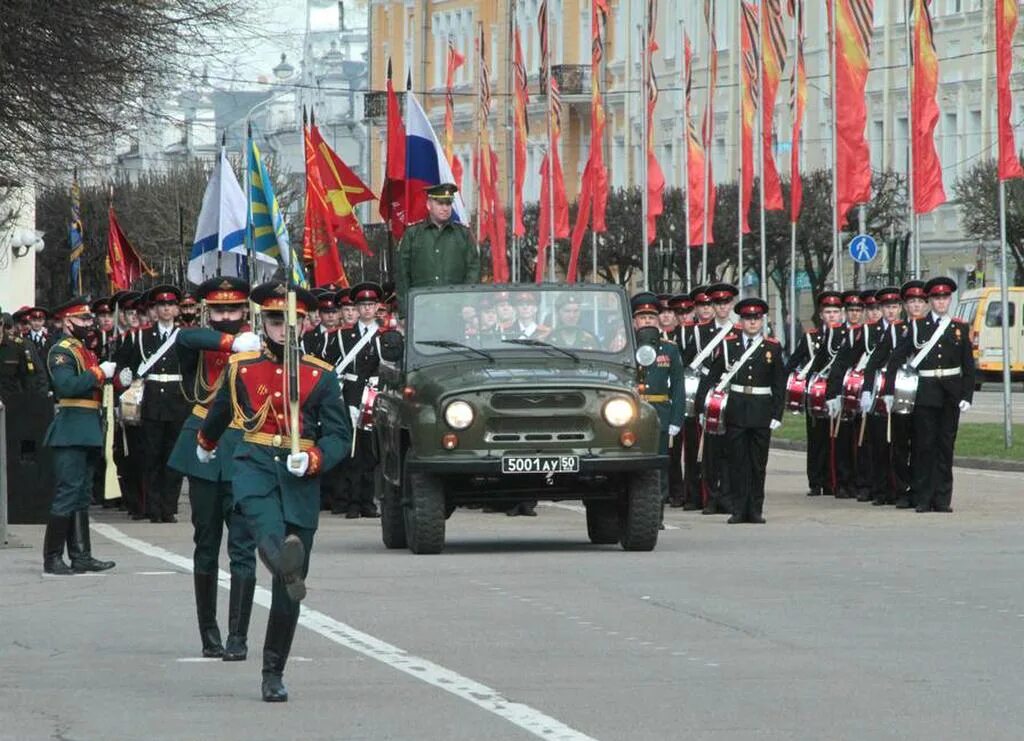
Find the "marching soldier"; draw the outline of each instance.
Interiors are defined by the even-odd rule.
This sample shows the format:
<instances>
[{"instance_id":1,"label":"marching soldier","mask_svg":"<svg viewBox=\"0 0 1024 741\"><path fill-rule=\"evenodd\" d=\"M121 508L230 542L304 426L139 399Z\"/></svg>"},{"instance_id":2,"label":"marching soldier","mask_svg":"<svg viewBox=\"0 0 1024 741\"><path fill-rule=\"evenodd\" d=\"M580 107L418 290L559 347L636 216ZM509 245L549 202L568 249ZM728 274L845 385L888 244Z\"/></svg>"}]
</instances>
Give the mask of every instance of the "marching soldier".
<instances>
[{"instance_id":1,"label":"marching soldier","mask_svg":"<svg viewBox=\"0 0 1024 741\"><path fill-rule=\"evenodd\" d=\"M90 305L90 309L95 317L97 345L95 350L96 354L101 361L115 360L118 343L118 339L114 330L114 321L111 303L111 299L107 297L101 297L93 301ZM99 504L105 509L121 507L121 497L105 499L103 489L106 473L106 459L102 457L97 460L94 470L94 483L93 490L94 504Z\"/></svg>"},{"instance_id":2,"label":"marching soldier","mask_svg":"<svg viewBox=\"0 0 1024 741\"><path fill-rule=\"evenodd\" d=\"M337 368L342 382L342 394L351 418L355 445L351 458L342 469L347 479L340 487L334 509L345 512L347 520L362 517L377 518L379 514L373 499L374 495L372 473L376 464L371 433L357 428L365 387L371 383L375 384L380 361L379 341L376 311L382 296L382 288L373 282L364 282L352 287L350 296L359 313L359 318L354 328L341 333L343 359Z\"/></svg>"},{"instance_id":3,"label":"marching soldier","mask_svg":"<svg viewBox=\"0 0 1024 741\"><path fill-rule=\"evenodd\" d=\"M352 302L348 289L340 289L337 293L341 316L339 329L344 330L351 329L358 320L358 310Z\"/></svg>"},{"instance_id":4,"label":"marching soldier","mask_svg":"<svg viewBox=\"0 0 1024 741\"><path fill-rule=\"evenodd\" d=\"M642 398L654 407L658 414L661 430L659 449L660 454L667 456L671 439L679 435L682 426L684 406L683 367L678 348L674 343L661 337L658 314L660 308L656 294L642 291L631 299L634 328L638 345L651 345L657 351L656 362L642 371L643 387ZM667 471L663 471L661 483L664 497L668 499L669 485Z\"/></svg>"},{"instance_id":5,"label":"marching soldier","mask_svg":"<svg viewBox=\"0 0 1024 741\"><path fill-rule=\"evenodd\" d=\"M24 315L28 322L28 330L26 337L34 346L40 357L45 357L54 341L46 326L46 322L50 315L44 307L30 307Z\"/></svg>"},{"instance_id":6,"label":"marching soldier","mask_svg":"<svg viewBox=\"0 0 1024 741\"><path fill-rule=\"evenodd\" d=\"M974 391L975 367L969 325L949 315L952 293L957 290L957 283L948 277L936 277L928 281L924 288L931 310L923 317L911 319L908 330L895 349L887 367L893 372L907 362L918 370L919 378L912 421L910 472L912 499L918 512L952 512L951 503L953 488L953 456L960 415L970 409Z\"/></svg>"},{"instance_id":7,"label":"marching soldier","mask_svg":"<svg viewBox=\"0 0 1024 741\"><path fill-rule=\"evenodd\" d=\"M114 459L117 466L121 485L123 505L132 521L146 519L146 500L144 487L146 475L143 430L139 425L126 424L122 422L120 433L115 435ZM136 307L141 300L143 294L132 291L123 291L113 296L113 302L119 310L117 347L114 359L119 367L130 367L134 355L138 350L140 331L139 319Z\"/></svg>"},{"instance_id":8,"label":"marching soldier","mask_svg":"<svg viewBox=\"0 0 1024 741\"><path fill-rule=\"evenodd\" d=\"M200 464L195 455L196 436L222 383L232 353L255 353L263 348L259 337L248 330L244 319L250 286L237 276L207 279L195 292L205 306L209 326L181 328L176 337L176 351L188 400L194 404L171 453L167 466L188 477L194 541L193 570L197 617L203 656L232 661L244 660L247 656L247 635L255 586L255 543L244 519L235 508L232 494L233 454L241 434L238 428L228 428L220 438L217 456L206 464ZM227 644L223 645L217 619L218 566L221 541L226 526L231 579Z\"/></svg>"},{"instance_id":9,"label":"marching soldier","mask_svg":"<svg viewBox=\"0 0 1024 741\"><path fill-rule=\"evenodd\" d=\"M284 702L289 698L282 679L298 620L313 539L318 523L320 493L319 476L339 463L350 450L351 430L333 367L314 356L302 356L297 370L298 389L288 389L284 367L285 353L287 290L281 282L270 282L253 289L251 299L262 308L263 349L232 355L226 377L197 436L196 457L209 463L230 424L243 431L235 452L232 484L235 505L245 517L257 545L259 556L273 575L272 597L263 650L261 698L267 702ZM301 452L290 455L289 398L297 394L300 414L298 434ZM302 316L317 303L307 290L295 289L298 313Z\"/></svg>"},{"instance_id":10,"label":"marching soldier","mask_svg":"<svg viewBox=\"0 0 1024 741\"><path fill-rule=\"evenodd\" d=\"M689 463L686 458L690 436L694 434L693 430L696 426L693 417L684 417L681 434L672 439L669 454L670 459L669 480L669 505L675 508L687 508L687 489L685 468ZM688 294L679 294L669 298L669 305L676 318L676 327L671 336L678 348L682 358L686 358L689 339L694 323L691 318L695 305ZM695 505L699 500L699 478L693 501ZM697 468L696 459L697 447L694 447L693 467ZM701 508L692 505L690 509Z\"/></svg>"},{"instance_id":11,"label":"marching soldier","mask_svg":"<svg viewBox=\"0 0 1024 741\"><path fill-rule=\"evenodd\" d=\"M76 298L59 307L56 314L63 322L64 336L49 352L47 361L58 406L57 412L46 433L43 444L52 448L56 487L44 538L44 573L59 575L107 570L114 567L114 562L97 560L92 557L88 513L93 485L92 469L103 445L103 434L100 414L103 383L115 377L116 365L113 361L100 361L88 346L94 342L94 319L86 299ZM118 373L117 386L127 385L132 378L129 370ZM70 567L62 560L66 541L70 558Z\"/></svg>"},{"instance_id":12,"label":"marching soldier","mask_svg":"<svg viewBox=\"0 0 1024 741\"><path fill-rule=\"evenodd\" d=\"M679 322L671 303L671 296L668 294L658 294L657 297L659 312L658 316L659 322L659 329L663 338L679 343L676 337L679 327Z\"/></svg>"},{"instance_id":13,"label":"marching soldier","mask_svg":"<svg viewBox=\"0 0 1024 741\"><path fill-rule=\"evenodd\" d=\"M197 326L199 318L198 314L200 307L196 295L191 292L184 292L179 305L178 326L184 328Z\"/></svg>"},{"instance_id":14,"label":"marching soldier","mask_svg":"<svg viewBox=\"0 0 1024 741\"><path fill-rule=\"evenodd\" d=\"M835 291L823 291L817 298L819 326L807 331L791 356L787 372L797 372L808 379L817 373L830 371L832 361L843 341L840 322L842 315L842 295ZM819 496L825 493L831 495L835 493L835 483L831 467L832 427L830 419L815 417L806 409L807 455L806 468L809 488L807 496Z\"/></svg>"},{"instance_id":15,"label":"marching soldier","mask_svg":"<svg viewBox=\"0 0 1024 741\"><path fill-rule=\"evenodd\" d=\"M841 420L843 383L847 371L856 367L864 353L864 341L866 329L863 323L864 306L860 291L851 289L842 294L846 321L842 329L842 339L840 348L828 374L827 398L830 415L836 422L837 428L834 452L837 484L835 494L837 499L856 498L861 501L867 501L867 491L862 491L858 465L857 446L860 427L857 416L847 420Z\"/></svg>"},{"instance_id":16,"label":"marching soldier","mask_svg":"<svg viewBox=\"0 0 1024 741\"><path fill-rule=\"evenodd\" d=\"M340 294L348 291L335 284L330 284L320 288L317 296L320 321L319 325L302 336L301 345L304 353L313 355L322 359L333 365L337 363L341 356L340 342L338 333L341 307L339 300Z\"/></svg>"},{"instance_id":17,"label":"marching soldier","mask_svg":"<svg viewBox=\"0 0 1024 741\"><path fill-rule=\"evenodd\" d=\"M458 188L449 182L426 188L428 217L405 231L399 246L396 287L400 310L404 313L409 290L420 286L470 284L480 282L480 253L469 228L453 220L453 201Z\"/></svg>"},{"instance_id":18,"label":"marching soldier","mask_svg":"<svg viewBox=\"0 0 1024 741\"><path fill-rule=\"evenodd\" d=\"M709 390L716 387L728 389L729 399L725 412L726 431L723 440L729 451L731 509L729 524L745 523L763 524L764 488L771 432L781 427L785 401L785 371L780 342L774 338L763 336L764 318L768 311L768 304L760 298L747 298L735 305L742 329L728 335L708 374L701 382L698 400L701 407Z\"/></svg>"},{"instance_id":19,"label":"marching soldier","mask_svg":"<svg viewBox=\"0 0 1024 741\"><path fill-rule=\"evenodd\" d=\"M174 325L182 292L171 285L159 285L149 290L146 297L149 304L155 307L156 323L148 329L141 330L128 363L134 374L145 380L141 412L146 481L145 488L149 518L152 523L175 523L183 475L166 466L182 426L189 415L189 408L182 390L182 378L178 356L174 349L178 328Z\"/></svg>"},{"instance_id":20,"label":"marching soldier","mask_svg":"<svg viewBox=\"0 0 1024 741\"><path fill-rule=\"evenodd\" d=\"M694 360L715 338L718 333L713 322L714 308L710 298L707 293L707 286L697 286L690 295L694 308L694 320L692 326L684 328L682 346L682 360L685 367L689 367L696 372L706 374L711 364L710 353L705 353L706 357L699 361ZM698 423L697 416L693 414L684 418L683 445L684 500L683 505L684 511L702 510L705 506L707 499L701 464L698 459L703 431Z\"/></svg>"},{"instance_id":21,"label":"marching soldier","mask_svg":"<svg viewBox=\"0 0 1024 741\"><path fill-rule=\"evenodd\" d=\"M0 401L10 401L11 396L20 393L34 393L46 396L50 390L46 373L40 362L32 342L24 339L16 334L9 335L6 331L0 329Z\"/></svg>"}]
</instances>

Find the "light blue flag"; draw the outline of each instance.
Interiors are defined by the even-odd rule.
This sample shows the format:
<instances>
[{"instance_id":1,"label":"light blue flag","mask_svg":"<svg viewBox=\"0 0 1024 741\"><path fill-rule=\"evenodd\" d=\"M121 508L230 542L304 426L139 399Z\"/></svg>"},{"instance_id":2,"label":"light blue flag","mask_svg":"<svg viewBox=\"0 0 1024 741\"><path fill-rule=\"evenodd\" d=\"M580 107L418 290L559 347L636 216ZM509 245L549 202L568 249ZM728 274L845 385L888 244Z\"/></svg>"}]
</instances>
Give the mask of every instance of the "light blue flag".
<instances>
[{"instance_id":1,"label":"light blue flag","mask_svg":"<svg viewBox=\"0 0 1024 741\"><path fill-rule=\"evenodd\" d=\"M255 141L250 141L248 160L252 250L258 259L266 257L273 258L285 267L293 284L304 287L308 286L301 260L296 258L291 246L286 227L270 178Z\"/></svg>"}]
</instances>

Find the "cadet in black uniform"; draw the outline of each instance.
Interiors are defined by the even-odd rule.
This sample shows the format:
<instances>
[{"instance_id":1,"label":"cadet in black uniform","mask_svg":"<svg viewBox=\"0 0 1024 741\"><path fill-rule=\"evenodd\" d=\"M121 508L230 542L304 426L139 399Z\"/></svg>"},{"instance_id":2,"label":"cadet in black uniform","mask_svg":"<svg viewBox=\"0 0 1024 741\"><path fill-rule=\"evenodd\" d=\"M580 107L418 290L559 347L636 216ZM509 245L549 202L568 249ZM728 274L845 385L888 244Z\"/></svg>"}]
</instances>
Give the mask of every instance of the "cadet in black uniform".
<instances>
[{"instance_id":1,"label":"cadet in black uniform","mask_svg":"<svg viewBox=\"0 0 1024 741\"><path fill-rule=\"evenodd\" d=\"M157 320L154 325L140 332L128 363L134 373L145 380L141 412L144 447L146 504L151 522L174 523L183 475L168 467L167 462L190 410L182 389L182 379L178 355L175 350L177 304L181 297L179 289L169 285L160 285L149 290L146 301L156 306Z\"/></svg>"},{"instance_id":2,"label":"cadet in black uniform","mask_svg":"<svg viewBox=\"0 0 1024 741\"><path fill-rule=\"evenodd\" d=\"M957 290L956 282L947 277L937 277L928 281L925 287L931 310L926 316L911 321L906 335L897 346L888 364L892 372L905 363L916 361L919 379L913 414L911 453L911 489L917 512L952 512L951 503L953 488L953 456L960 415L970 409L974 391L975 367L968 324L949 315L952 293ZM937 333L941 333L935 343L930 342Z\"/></svg>"},{"instance_id":3,"label":"cadet in black uniform","mask_svg":"<svg viewBox=\"0 0 1024 741\"><path fill-rule=\"evenodd\" d=\"M763 524L764 488L771 432L780 427L785 404L785 390L786 376L780 343L775 339L762 336L764 317L768 311L768 304L759 298L747 298L736 304L736 312L740 316L742 330L728 336L709 373L702 381L698 399L701 407L708 391L717 385L728 386L729 399L725 412L726 434L722 436L728 449L729 483L732 498L730 524L743 523Z\"/></svg>"},{"instance_id":4,"label":"cadet in black uniform","mask_svg":"<svg viewBox=\"0 0 1024 741\"><path fill-rule=\"evenodd\" d=\"M698 462L700 444L703 434L695 413L685 418L683 435L684 439L684 510L703 510L707 502L707 493L703 483L702 465ZM684 367L692 366L697 355L716 337L718 330L713 321L714 308L705 286L699 286L693 290L690 296L694 306L694 321L692 325L684 328L684 338L682 344L682 358ZM710 355L694 368L699 373L706 374L712 361Z\"/></svg>"},{"instance_id":5,"label":"cadet in black uniform","mask_svg":"<svg viewBox=\"0 0 1024 741\"><path fill-rule=\"evenodd\" d=\"M372 473L376 464L371 433L357 427L364 389L377 376L380 359L378 329L376 314L382 296L382 288L373 282L364 282L353 287L349 293L359 312L359 319L352 328L341 333L343 359L351 357L350 361L341 368L342 395L353 422L354 448L350 461L342 463L342 470L347 476L347 487L343 488L336 508L346 511L346 518L380 517L374 501Z\"/></svg>"},{"instance_id":6,"label":"cadet in black uniform","mask_svg":"<svg viewBox=\"0 0 1024 741\"><path fill-rule=\"evenodd\" d=\"M836 480L836 499L861 498L858 476L857 448L860 426L859 415L845 420L841 419L843 383L847 371L855 368L863 355L865 327L863 323L864 305L859 290L849 290L842 294L846 320L841 330L842 337L841 345L828 374L827 398L831 418L838 419L834 453Z\"/></svg>"}]
</instances>

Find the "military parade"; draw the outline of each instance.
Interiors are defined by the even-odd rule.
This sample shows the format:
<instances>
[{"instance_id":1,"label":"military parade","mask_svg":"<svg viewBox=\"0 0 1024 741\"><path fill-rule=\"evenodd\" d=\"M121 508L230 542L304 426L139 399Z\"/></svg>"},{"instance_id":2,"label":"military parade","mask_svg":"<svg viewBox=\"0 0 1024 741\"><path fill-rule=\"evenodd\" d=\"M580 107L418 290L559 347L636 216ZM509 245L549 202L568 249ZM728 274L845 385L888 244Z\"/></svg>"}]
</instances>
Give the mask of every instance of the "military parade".
<instances>
[{"instance_id":1,"label":"military parade","mask_svg":"<svg viewBox=\"0 0 1024 741\"><path fill-rule=\"evenodd\" d=\"M1013 421L1024 373L1023 159L1016 145L1013 69L1018 0L885 4L871 0L622 2L603 0L352 0L171 0L45 4L14 2L0 33L10 81L0 97L0 487L1 739L357 738L728 739L1017 738L1023 720L1016 643L1024 608L1019 576L1024 429Z\"/></svg>"}]
</instances>

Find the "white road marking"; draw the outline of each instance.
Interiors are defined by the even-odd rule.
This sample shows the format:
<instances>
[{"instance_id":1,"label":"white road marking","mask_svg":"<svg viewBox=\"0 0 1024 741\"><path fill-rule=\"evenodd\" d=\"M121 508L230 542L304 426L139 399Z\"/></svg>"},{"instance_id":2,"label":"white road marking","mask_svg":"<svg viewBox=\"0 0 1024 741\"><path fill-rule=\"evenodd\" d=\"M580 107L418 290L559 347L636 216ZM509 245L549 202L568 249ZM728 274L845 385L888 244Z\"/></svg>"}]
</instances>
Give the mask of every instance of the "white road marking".
<instances>
[{"instance_id":1,"label":"white road marking","mask_svg":"<svg viewBox=\"0 0 1024 741\"><path fill-rule=\"evenodd\" d=\"M586 510L583 505L564 503L566 502L538 502L540 506L563 509L569 511L575 512L579 514L586 514ZM664 523L666 530L679 530L680 527Z\"/></svg>"},{"instance_id":2,"label":"white road marking","mask_svg":"<svg viewBox=\"0 0 1024 741\"><path fill-rule=\"evenodd\" d=\"M222 663L222 658L206 657L183 657L175 660L180 663L208 663L213 662Z\"/></svg>"},{"instance_id":3,"label":"white road marking","mask_svg":"<svg viewBox=\"0 0 1024 741\"><path fill-rule=\"evenodd\" d=\"M139 571L134 573L137 575L143 575L147 576L152 575L180 575L183 573L179 571Z\"/></svg>"},{"instance_id":4,"label":"white road marking","mask_svg":"<svg viewBox=\"0 0 1024 741\"><path fill-rule=\"evenodd\" d=\"M1012 471L1004 472L996 472L986 469L980 469L954 465L954 470L959 471L972 476L978 476L992 478L1005 479L1018 478L1021 473ZM772 448L771 455L779 455L805 458L807 454L803 451L794 451Z\"/></svg>"},{"instance_id":5,"label":"white road marking","mask_svg":"<svg viewBox=\"0 0 1024 741\"><path fill-rule=\"evenodd\" d=\"M495 715L540 738L570 741L596 741L591 737L530 706L510 700L494 689L428 660L417 656L335 619L323 613L303 605L298 623L338 644L451 694ZM94 523L91 527L97 533L123 546L191 572L193 560L142 540L131 537L114 527L104 523ZM271 591L258 585L253 599L256 604L269 608L271 600ZM219 573L219 585L226 589L230 589L230 575L222 569Z\"/></svg>"}]
</instances>

